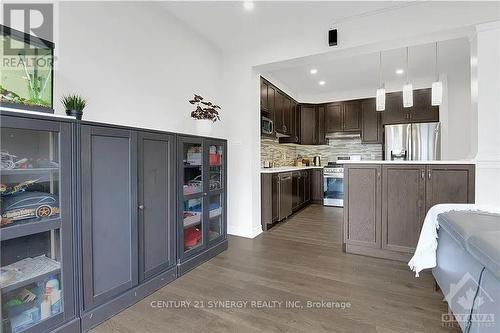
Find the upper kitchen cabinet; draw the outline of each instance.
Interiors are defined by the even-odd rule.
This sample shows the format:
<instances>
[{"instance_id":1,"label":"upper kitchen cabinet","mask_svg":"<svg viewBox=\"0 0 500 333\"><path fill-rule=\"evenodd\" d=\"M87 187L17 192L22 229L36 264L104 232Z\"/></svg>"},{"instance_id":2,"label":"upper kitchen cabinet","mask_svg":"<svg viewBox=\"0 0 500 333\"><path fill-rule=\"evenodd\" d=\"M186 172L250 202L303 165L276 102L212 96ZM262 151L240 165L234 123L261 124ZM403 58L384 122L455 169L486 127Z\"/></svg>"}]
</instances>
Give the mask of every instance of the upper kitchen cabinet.
<instances>
[{"instance_id":1,"label":"upper kitchen cabinet","mask_svg":"<svg viewBox=\"0 0 500 333\"><path fill-rule=\"evenodd\" d=\"M289 111L290 119L286 120L290 122L289 126L290 130L287 136L282 136L278 139L280 143L291 143L300 144L301 140L300 141L301 133L301 127L300 110L298 104L293 100L291 100L291 106Z\"/></svg>"},{"instance_id":2,"label":"upper kitchen cabinet","mask_svg":"<svg viewBox=\"0 0 500 333\"><path fill-rule=\"evenodd\" d=\"M351 101L343 102L343 132L359 132L361 129L361 105L360 101L356 100L357 101Z\"/></svg>"},{"instance_id":3,"label":"upper kitchen cabinet","mask_svg":"<svg viewBox=\"0 0 500 333\"><path fill-rule=\"evenodd\" d=\"M431 89L421 89L413 91L413 107L407 108L403 108L403 103L402 92L387 93L386 98L386 109L380 113L382 113L382 124L385 125L406 123L435 122L439 121L439 106L431 106Z\"/></svg>"},{"instance_id":4,"label":"upper kitchen cabinet","mask_svg":"<svg viewBox=\"0 0 500 333\"><path fill-rule=\"evenodd\" d=\"M325 125L325 107L321 105L304 104L300 106L300 128L300 144L307 145L317 145L326 144L325 131L324 127Z\"/></svg>"},{"instance_id":5,"label":"upper kitchen cabinet","mask_svg":"<svg viewBox=\"0 0 500 333\"><path fill-rule=\"evenodd\" d=\"M292 107L292 102L291 98L285 95L283 98L283 107L282 111L283 119L283 134L286 135L290 136L292 134L294 119L294 113Z\"/></svg>"},{"instance_id":6,"label":"upper kitchen cabinet","mask_svg":"<svg viewBox=\"0 0 500 333\"><path fill-rule=\"evenodd\" d=\"M278 133L283 134L284 130L283 130L285 125L284 124L283 111L284 99L285 95L279 91L276 91L274 105L274 128L277 134Z\"/></svg>"},{"instance_id":7,"label":"upper kitchen cabinet","mask_svg":"<svg viewBox=\"0 0 500 333\"><path fill-rule=\"evenodd\" d=\"M316 112L315 114L316 118L315 139L315 144L319 145L323 145L326 144L325 127L325 116L326 112L325 109L326 109L324 105L318 105L316 108Z\"/></svg>"},{"instance_id":8,"label":"upper kitchen cabinet","mask_svg":"<svg viewBox=\"0 0 500 333\"><path fill-rule=\"evenodd\" d=\"M300 120L301 118L300 134L301 144L312 145L314 144L315 136L315 126L316 122L315 111L315 105L310 105L304 104L300 106Z\"/></svg>"},{"instance_id":9,"label":"upper kitchen cabinet","mask_svg":"<svg viewBox=\"0 0 500 333\"><path fill-rule=\"evenodd\" d=\"M382 117L382 124L385 125L408 123L409 121L409 108L403 108L403 100L401 92L396 92L392 93L386 93L386 101L385 110L381 111Z\"/></svg>"},{"instance_id":10,"label":"upper kitchen cabinet","mask_svg":"<svg viewBox=\"0 0 500 333\"><path fill-rule=\"evenodd\" d=\"M361 103L362 116L361 137L363 143L382 143L383 139L383 130L381 118L381 112L376 111L376 102L373 98L371 99L363 100Z\"/></svg>"},{"instance_id":11,"label":"upper kitchen cabinet","mask_svg":"<svg viewBox=\"0 0 500 333\"><path fill-rule=\"evenodd\" d=\"M411 109L410 114L410 118L411 122L435 122L439 121L439 106L431 106L431 96L432 94L431 89L421 89L419 90L413 90L413 99L414 105Z\"/></svg>"},{"instance_id":12,"label":"upper kitchen cabinet","mask_svg":"<svg viewBox=\"0 0 500 333\"><path fill-rule=\"evenodd\" d=\"M361 102L357 99L352 101L348 101L331 103L326 106L325 125L325 129L327 133L344 132L361 132Z\"/></svg>"},{"instance_id":13,"label":"upper kitchen cabinet","mask_svg":"<svg viewBox=\"0 0 500 333\"><path fill-rule=\"evenodd\" d=\"M326 105L325 124L325 129L327 133L341 132L343 129L343 108L342 103L338 102L332 103Z\"/></svg>"},{"instance_id":14,"label":"upper kitchen cabinet","mask_svg":"<svg viewBox=\"0 0 500 333\"><path fill-rule=\"evenodd\" d=\"M261 112L269 112L268 93L268 89L269 85L268 82L261 78L261 87L260 98L261 96L260 102Z\"/></svg>"}]
</instances>

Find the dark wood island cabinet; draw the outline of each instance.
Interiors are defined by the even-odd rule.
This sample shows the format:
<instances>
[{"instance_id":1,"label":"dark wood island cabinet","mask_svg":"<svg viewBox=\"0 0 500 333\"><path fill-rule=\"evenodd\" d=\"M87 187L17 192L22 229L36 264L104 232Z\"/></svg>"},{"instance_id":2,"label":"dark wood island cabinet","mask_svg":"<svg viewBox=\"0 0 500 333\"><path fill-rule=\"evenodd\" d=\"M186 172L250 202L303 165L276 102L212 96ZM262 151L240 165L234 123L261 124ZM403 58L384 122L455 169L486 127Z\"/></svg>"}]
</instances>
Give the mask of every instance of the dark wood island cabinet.
<instances>
[{"instance_id":1,"label":"dark wood island cabinet","mask_svg":"<svg viewBox=\"0 0 500 333\"><path fill-rule=\"evenodd\" d=\"M343 166L345 171L343 240L345 252L405 261L410 258L415 249L426 213L433 205L441 203L474 203L474 196L475 166L471 164L454 164L432 163L422 161L422 163L347 163Z\"/></svg>"}]
</instances>

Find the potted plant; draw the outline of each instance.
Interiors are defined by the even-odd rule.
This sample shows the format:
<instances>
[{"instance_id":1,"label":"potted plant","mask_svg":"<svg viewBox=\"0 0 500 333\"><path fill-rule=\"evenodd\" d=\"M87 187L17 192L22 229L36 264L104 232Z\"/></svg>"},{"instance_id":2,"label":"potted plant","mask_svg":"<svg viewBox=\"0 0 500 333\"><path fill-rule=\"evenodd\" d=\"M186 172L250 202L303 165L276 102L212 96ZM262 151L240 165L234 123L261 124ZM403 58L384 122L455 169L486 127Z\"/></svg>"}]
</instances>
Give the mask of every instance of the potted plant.
<instances>
[{"instance_id":1,"label":"potted plant","mask_svg":"<svg viewBox=\"0 0 500 333\"><path fill-rule=\"evenodd\" d=\"M68 94L70 95L66 95L62 96L61 101L65 108L67 116L72 116L79 120L81 120L82 119L83 111L86 105L86 100L82 97L76 94Z\"/></svg>"},{"instance_id":2,"label":"potted plant","mask_svg":"<svg viewBox=\"0 0 500 333\"><path fill-rule=\"evenodd\" d=\"M220 121L220 117L218 111L221 107L208 101L204 101L203 97L199 95L195 94L193 99L188 101L189 103L196 106L195 110L191 112L191 117L196 120L196 128L198 133L202 135L207 135L211 132L212 128L212 124L217 121Z\"/></svg>"}]
</instances>

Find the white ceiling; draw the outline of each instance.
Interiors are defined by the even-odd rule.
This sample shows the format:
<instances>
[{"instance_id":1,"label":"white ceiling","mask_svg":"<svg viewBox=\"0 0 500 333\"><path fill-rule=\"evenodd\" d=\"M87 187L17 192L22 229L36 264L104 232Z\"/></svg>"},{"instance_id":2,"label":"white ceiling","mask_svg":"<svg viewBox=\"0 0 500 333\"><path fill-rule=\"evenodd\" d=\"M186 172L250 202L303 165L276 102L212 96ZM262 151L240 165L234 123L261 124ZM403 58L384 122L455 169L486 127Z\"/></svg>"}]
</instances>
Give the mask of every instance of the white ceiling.
<instances>
[{"instance_id":1,"label":"white ceiling","mask_svg":"<svg viewBox=\"0 0 500 333\"><path fill-rule=\"evenodd\" d=\"M296 59L291 62L292 66L287 68L286 62L280 63L280 69L266 71L263 67L263 75L284 84L292 91L300 96L316 95L331 91L344 91L368 89L376 89L379 82L379 53L371 53L332 60L320 59L315 62L311 60L319 57L308 57L301 59L299 64ZM469 43L466 38L445 41L438 43L438 69L440 73L446 73L457 69L464 70L470 56ZM428 78L432 79L435 75L435 43L409 47L409 74L411 82L417 78ZM394 72L398 69L405 69L406 48L384 51L382 54L383 82L403 84L406 80L406 73L400 76ZM313 76L309 72L311 68L316 68L319 72ZM327 81L323 87L317 83L321 80Z\"/></svg>"},{"instance_id":2,"label":"white ceiling","mask_svg":"<svg viewBox=\"0 0 500 333\"><path fill-rule=\"evenodd\" d=\"M242 1L188 1L174 2L162 2L161 5L200 34L223 50L248 49L263 44L274 42L287 35L303 33L304 30L327 31L333 27L335 23L352 19L358 16L377 13L391 7L411 5L411 1L406 2L390 1L255 1L253 11L249 12L244 10Z\"/></svg>"}]
</instances>

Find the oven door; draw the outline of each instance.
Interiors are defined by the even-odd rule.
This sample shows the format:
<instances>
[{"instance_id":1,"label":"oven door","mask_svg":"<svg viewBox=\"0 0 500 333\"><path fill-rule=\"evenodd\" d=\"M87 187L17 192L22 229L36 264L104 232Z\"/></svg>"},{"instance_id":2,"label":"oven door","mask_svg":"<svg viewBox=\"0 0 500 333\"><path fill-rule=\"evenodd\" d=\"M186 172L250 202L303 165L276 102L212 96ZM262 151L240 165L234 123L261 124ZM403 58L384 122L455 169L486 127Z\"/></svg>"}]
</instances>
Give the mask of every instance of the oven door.
<instances>
[{"instance_id":1,"label":"oven door","mask_svg":"<svg viewBox=\"0 0 500 333\"><path fill-rule=\"evenodd\" d=\"M334 174L328 174L324 175L324 197L323 202L325 206L332 206L343 207L344 189L344 173L336 173Z\"/></svg>"}]
</instances>

